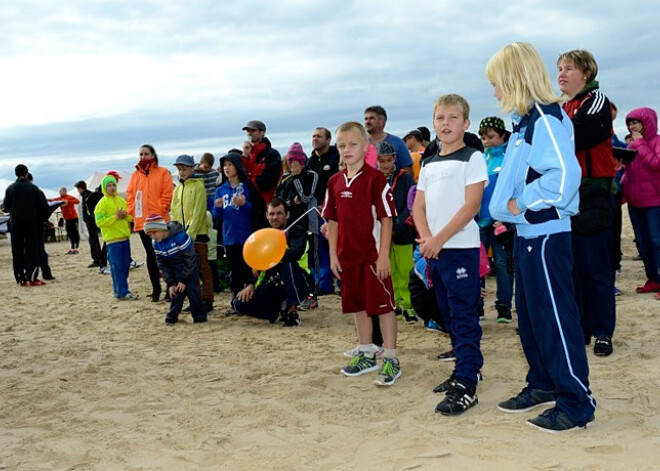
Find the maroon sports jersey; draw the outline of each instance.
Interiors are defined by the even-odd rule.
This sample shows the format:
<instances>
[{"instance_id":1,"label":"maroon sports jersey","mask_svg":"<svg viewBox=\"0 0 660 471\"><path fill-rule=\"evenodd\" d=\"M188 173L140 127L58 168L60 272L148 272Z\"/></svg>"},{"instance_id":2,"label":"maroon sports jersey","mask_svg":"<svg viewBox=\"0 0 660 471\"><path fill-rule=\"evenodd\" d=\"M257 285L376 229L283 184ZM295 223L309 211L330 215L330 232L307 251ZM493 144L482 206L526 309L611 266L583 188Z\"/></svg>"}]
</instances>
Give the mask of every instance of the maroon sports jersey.
<instances>
[{"instance_id":1,"label":"maroon sports jersey","mask_svg":"<svg viewBox=\"0 0 660 471\"><path fill-rule=\"evenodd\" d=\"M371 264L377 262L380 239L380 219L384 217L393 217L397 215L390 186L381 172L365 163L355 176L349 180L346 169L330 177L323 209L323 217L338 222L338 230L337 253L339 261L342 265L355 264Z\"/></svg>"}]
</instances>

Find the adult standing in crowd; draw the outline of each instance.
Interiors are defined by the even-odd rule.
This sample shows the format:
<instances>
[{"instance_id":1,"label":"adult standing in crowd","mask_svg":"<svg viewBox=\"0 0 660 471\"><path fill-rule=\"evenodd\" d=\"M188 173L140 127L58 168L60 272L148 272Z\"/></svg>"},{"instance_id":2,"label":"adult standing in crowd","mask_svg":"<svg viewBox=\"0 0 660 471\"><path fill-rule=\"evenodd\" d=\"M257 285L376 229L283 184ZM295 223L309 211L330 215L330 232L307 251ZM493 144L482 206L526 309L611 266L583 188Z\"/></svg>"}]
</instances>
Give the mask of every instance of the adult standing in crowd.
<instances>
[{"instance_id":1,"label":"adult standing in crowd","mask_svg":"<svg viewBox=\"0 0 660 471\"><path fill-rule=\"evenodd\" d=\"M611 254L615 185L615 162L612 152L612 118L609 99L599 90L599 84L596 78L598 67L592 54L585 50L573 50L560 55L557 63L559 88L568 99L562 107L571 119L574 128L576 153L582 172L579 213L572 217L572 243L574 258L574 274L576 298L580 311L586 344L591 342L591 336L595 336L594 353L599 356L608 356L613 352L612 339L615 327L615 298L614 275L610 262Z\"/></svg>"},{"instance_id":2,"label":"adult standing in crowd","mask_svg":"<svg viewBox=\"0 0 660 471\"><path fill-rule=\"evenodd\" d=\"M273 198L282 173L282 161L281 156L277 150L273 148L269 139L265 136L266 130L266 126L262 121L256 120L251 120L246 123L242 130L246 131L248 140L252 144L249 148L249 152L246 156L245 165L248 176L257 189L259 194L266 204L270 202Z\"/></svg>"},{"instance_id":3,"label":"adult standing in crowd","mask_svg":"<svg viewBox=\"0 0 660 471\"><path fill-rule=\"evenodd\" d=\"M47 210L46 204L38 187L28 181L28 168L22 164L15 166L16 181L7 187L3 203L4 211L10 213L10 227L13 268L16 281L20 286L34 286L45 285L43 281L37 279L39 260L39 226L43 221L43 217Z\"/></svg>"},{"instance_id":4,"label":"adult standing in crowd","mask_svg":"<svg viewBox=\"0 0 660 471\"><path fill-rule=\"evenodd\" d=\"M92 259L92 263L87 267L90 268L105 266L105 257L102 256L101 246L99 240L99 230L95 222L94 213L94 208L90 208L90 198L93 194L87 187L86 181L79 180L75 185L82 199L81 206L83 221L86 225L88 232L89 239L88 240Z\"/></svg>"},{"instance_id":5,"label":"adult standing in crowd","mask_svg":"<svg viewBox=\"0 0 660 471\"><path fill-rule=\"evenodd\" d=\"M139 149L139 161L129 181L126 192L127 198L127 209L133 218L134 225L133 230L138 233L146 254L149 277L152 285L151 301L156 303L159 299L161 294L160 274L151 238L144 233L144 222L146 217L151 214L160 214L169 223L170 208L174 186L171 174L167 169L158 165L158 156L153 146L146 144Z\"/></svg>"},{"instance_id":6,"label":"adult standing in crowd","mask_svg":"<svg viewBox=\"0 0 660 471\"><path fill-rule=\"evenodd\" d=\"M68 194L66 187L61 187L59 191L59 197L48 200L51 201L62 201L61 209L63 218L65 222L65 227L68 238L70 242L70 249L67 253L67 255L79 254L79 249L80 235L78 229L78 224L79 220L77 211L75 206L81 202L76 198Z\"/></svg>"},{"instance_id":7,"label":"adult standing in crowd","mask_svg":"<svg viewBox=\"0 0 660 471\"><path fill-rule=\"evenodd\" d=\"M364 114L364 124L369 136L370 143L375 146L382 141L386 141L394 147L396 154L395 164L396 168L406 170L413 176L413 162L408 149L402 139L384 131L387 119L387 114L384 108L378 105L366 107Z\"/></svg>"},{"instance_id":8,"label":"adult standing in crowd","mask_svg":"<svg viewBox=\"0 0 660 471\"><path fill-rule=\"evenodd\" d=\"M335 145L331 145L331 133L326 127L316 127L312 136L312 144L313 150L307 163L307 167L319 176L314 194L319 205L316 209L321 210L330 177L339 171L339 154ZM329 246L328 241L320 232L320 227L323 223L323 219L319 218L319 231L312 235L313 245L310 250L310 257L317 253L318 267L315 266L314 260L309 260L308 264L312 269L316 284L315 288L318 295L334 293L333 275L330 268Z\"/></svg>"}]
</instances>

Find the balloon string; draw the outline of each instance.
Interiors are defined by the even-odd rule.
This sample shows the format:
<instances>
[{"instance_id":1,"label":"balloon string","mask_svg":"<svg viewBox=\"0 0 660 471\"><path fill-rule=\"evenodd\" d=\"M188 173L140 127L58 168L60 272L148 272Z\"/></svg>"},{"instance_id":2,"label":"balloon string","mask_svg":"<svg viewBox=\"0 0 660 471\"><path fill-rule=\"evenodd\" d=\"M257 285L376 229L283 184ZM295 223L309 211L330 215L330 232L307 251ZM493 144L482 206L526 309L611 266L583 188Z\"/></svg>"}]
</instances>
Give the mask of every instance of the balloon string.
<instances>
[{"instance_id":1,"label":"balloon string","mask_svg":"<svg viewBox=\"0 0 660 471\"><path fill-rule=\"evenodd\" d=\"M308 210L299 217L292 223L283 231L285 233L299 221L312 211L316 211L321 218L324 222L328 222L327 221L324 217L323 219L321 212L316 208L318 207L314 206Z\"/></svg>"}]
</instances>

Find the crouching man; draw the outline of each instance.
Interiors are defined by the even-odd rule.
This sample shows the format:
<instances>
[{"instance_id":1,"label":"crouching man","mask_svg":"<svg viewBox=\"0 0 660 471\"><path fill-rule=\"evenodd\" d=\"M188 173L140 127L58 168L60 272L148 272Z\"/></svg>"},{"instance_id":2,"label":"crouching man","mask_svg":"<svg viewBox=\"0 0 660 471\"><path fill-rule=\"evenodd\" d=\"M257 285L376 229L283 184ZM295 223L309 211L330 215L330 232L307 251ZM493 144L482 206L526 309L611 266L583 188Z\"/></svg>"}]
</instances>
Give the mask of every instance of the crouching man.
<instances>
[{"instance_id":1,"label":"crouching man","mask_svg":"<svg viewBox=\"0 0 660 471\"><path fill-rule=\"evenodd\" d=\"M234 300L234 309L240 314L262 319L267 319L271 323L275 323L279 317L284 327L292 327L301 325L298 309L299 304L305 299L310 288L307 282L305 274L298 262L305 253L307 238L306 228L298 222L292 225L286 232L287 248L282 260L275 266L265 271L261 272L247 284L245 288L239 292ZM286 228L289 218L289 213L283 201L275 197L269 204L267 210L267 218L271 227L282 230Z\"/></svg>"}]
</instances>

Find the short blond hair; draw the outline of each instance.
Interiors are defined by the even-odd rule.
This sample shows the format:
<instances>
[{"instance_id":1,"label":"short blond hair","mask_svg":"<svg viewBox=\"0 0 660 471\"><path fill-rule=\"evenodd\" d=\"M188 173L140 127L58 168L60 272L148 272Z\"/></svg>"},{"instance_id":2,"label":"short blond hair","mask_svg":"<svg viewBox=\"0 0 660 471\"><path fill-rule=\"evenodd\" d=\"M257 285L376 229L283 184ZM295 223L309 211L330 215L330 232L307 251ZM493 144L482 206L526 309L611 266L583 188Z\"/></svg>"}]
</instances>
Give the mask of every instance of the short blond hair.
<instances>
[{"instance_id":1,"label":"short blond hair","mask_svg":"<svg viewBox=\"0 0 660 471\"><path fill-rule=\"evenodd\" d=\"M463 116L465 120L469 119L470 108L468 103L466 99L459 95L455 94L446 94L441 96L434 102L433 111L433 120L435 117L435 110L440 106L456 106L461 109Z\"/></svg>"},{"instance_id":2,"label":"short blond hair","mask_svg":"<svg viewBox=\"0 0 660 471\"><path fill-rule=\"evenodd\" d=\"M598 71L598 66L594 57L588 50L576 49L578 50L573 50L560 54L557 63L558 67L561 61L570 62L586 76L586 83L590 82L596 78Z\"/></svg>"},{"instance_id":3,"label":"short blond hair","mask_svg":"<svg viewBox=\"0 0 660 471\"><path fill-rule=\"evenodd\" d=\"M336 129L335 134L337 135L340 133L351 131L354 131L359 134L361 138L365 143L369 143L369 138L365 128L361 123L353 121L349 121L342 124Z\"/></svg>"},{"instance_id":4,"label":"short blond hair","mask_svg":"<svg viewBox=\"0 0 660 471\"><path fill-rule=\"evenodd\" d=\"M486 68L486 76L491 83L498 86L502 94L500 103L504 112L515 112L521 116L526 115L535 102L542 104L559 103L564 100L554 94L546 68L538 52L529 42L514 42L505 46L493 55L488 62Z\"/></svg>"}]
</instances>

